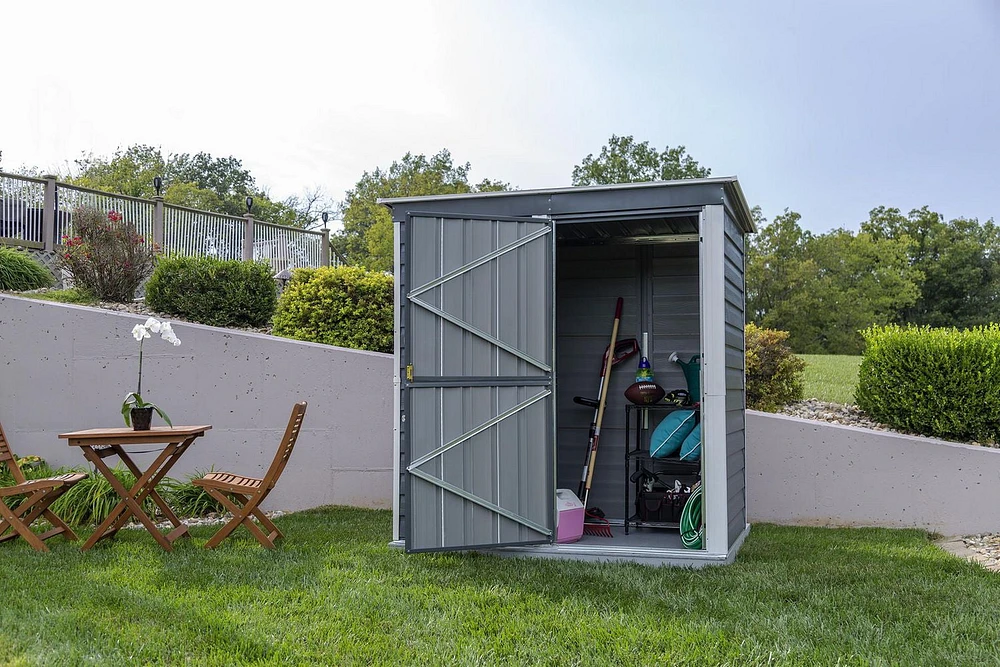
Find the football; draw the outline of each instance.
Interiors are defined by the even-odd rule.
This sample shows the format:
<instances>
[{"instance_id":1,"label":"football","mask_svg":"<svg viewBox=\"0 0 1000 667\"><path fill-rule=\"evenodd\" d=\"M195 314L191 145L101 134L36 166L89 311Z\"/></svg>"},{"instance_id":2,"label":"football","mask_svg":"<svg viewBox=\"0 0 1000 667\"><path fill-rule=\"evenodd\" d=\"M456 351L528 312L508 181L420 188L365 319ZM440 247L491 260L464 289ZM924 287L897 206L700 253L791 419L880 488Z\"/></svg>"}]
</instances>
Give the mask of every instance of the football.
<instances>
[{"instance_id":1,"label":"football","mask_svg":"<svg viewBox=\"0 0 1000 667\"><path fill-rule=\"evenodd\" d=\"M625 397L634 404L639 405L646 405L656 403L663 399L665 395L664 389L657 384L650 382L636 382L629 386L624 393Z\"/></svg>"}]
</instances>

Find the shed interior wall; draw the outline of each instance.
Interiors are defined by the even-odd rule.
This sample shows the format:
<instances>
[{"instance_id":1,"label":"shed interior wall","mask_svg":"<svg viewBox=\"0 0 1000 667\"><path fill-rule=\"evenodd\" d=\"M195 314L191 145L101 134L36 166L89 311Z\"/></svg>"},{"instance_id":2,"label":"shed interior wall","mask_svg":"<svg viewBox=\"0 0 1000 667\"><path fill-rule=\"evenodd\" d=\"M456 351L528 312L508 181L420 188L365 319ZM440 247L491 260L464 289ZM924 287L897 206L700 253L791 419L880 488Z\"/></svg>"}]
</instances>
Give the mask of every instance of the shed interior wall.
<instances>
[{"instance_id":1,"label":"shed interior wall","mask_svg":"<svg viewBox=\"0 0 1000 667\"><path fill-rule=\"evenodd\" d=\"M667 390L687 388L681 368L667 359L675 350L684 361L701 351L700 328L698 242L643 245L556 245L556 310L557 486L577 491L588 443L588 433L594 410L574 403L573 396L596 398L602 354L609 342L616 299L620 296L625 300L618 339L636 338L641 344L643 331L649 332L649 355L655 376L653 380ZM625 468L624 391L635 379L637 356L613 368L589 504L601 508L612 521L625 519ZM678 534L658 529L642 529L655 543L659 534L665 548L673 548ZM655 417L651 415L649 427L655 427Z\"/></svg>"}]
</instances>

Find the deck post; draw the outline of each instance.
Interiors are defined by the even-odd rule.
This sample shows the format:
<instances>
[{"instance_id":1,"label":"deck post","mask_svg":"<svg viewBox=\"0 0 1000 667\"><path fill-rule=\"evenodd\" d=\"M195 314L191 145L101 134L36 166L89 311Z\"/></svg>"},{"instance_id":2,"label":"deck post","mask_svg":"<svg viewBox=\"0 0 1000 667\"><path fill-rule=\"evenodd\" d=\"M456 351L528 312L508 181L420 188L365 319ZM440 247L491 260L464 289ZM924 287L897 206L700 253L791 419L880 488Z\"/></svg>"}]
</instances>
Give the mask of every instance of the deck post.
<instances>
[{"instance_id":1,"label":"deck post","mask_svg":"<svg viewBox=\"0 0 1000 667\"><path fill-rule=\"evenodd\" d=\"M56 217L57 212L56 209L56 192L57 184L55 175L47 174L42 177L45 181L42 218L42 241L44 245L44 251L49 252L54 251L55 245Z\"/></svg>"},{"instance_id":2,"label":"deck post","mask_svg":"<svg viewBox=\"0 0 1000 667\"><path fill-rule=\"evenodd\" d=\"M325 228L322 230L323 236L321 255L321 265L329 267L331 264L330 234L329 229Z\"/></svg>"},{"instance_id":3,"label":"deck post","mask_svg":"<svg viewBox=\"0 0 1000 667\"><path fill-rule=\"evenodd\" d=\"M157 195L153 197L154 204L153 233L153 242L163 249L164 241L164 197Z\"/></svg>"},{"instance_id":4,"label":"deck post","mask_svg":"<svg viewBox=\"0 0 1000 667\"><path fill-rule=\"evenodd\" d=\"M254 217L249 213L243 216L245 220L244 225L244 231L242 253L242 257L244 261L249 261L253 260L254 234Z\"/></svg>"}]
</instances>

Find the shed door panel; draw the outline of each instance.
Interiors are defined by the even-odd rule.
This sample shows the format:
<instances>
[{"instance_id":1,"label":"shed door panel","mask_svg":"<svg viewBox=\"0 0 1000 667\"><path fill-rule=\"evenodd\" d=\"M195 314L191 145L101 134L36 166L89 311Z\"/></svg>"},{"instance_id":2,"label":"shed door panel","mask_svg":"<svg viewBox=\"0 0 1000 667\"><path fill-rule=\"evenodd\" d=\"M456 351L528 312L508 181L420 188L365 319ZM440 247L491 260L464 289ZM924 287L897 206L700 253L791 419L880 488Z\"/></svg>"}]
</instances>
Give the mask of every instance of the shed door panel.
<instances>
[{"instance_id":1,"label":"shed door panel","mask_svg":"<svg viewBox=\"0 0 1000 667\"><path fill-rule=\"evenodd\" d=\"M404 447L409 493L408 528L405 535L407 551L414 551L540 543L552 541L554 507L553 471L554 429L552 386L553 370L553 238L551 222L544 219L495 219L444 217L430 214L411 214L407 222L408 273L406 277L409 351L413 379L405 382L408 435Z\"/></svg>"}]
</instances>

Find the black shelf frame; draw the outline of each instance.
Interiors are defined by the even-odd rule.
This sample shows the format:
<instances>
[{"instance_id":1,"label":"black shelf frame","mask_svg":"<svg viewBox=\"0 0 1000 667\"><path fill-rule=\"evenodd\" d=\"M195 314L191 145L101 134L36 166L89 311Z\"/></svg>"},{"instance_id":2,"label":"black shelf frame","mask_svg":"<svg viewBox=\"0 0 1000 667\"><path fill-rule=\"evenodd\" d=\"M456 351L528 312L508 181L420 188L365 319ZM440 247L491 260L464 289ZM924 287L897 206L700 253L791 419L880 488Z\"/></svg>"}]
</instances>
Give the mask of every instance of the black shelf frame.
<instances>
[{"instance_id":1,"label":"black shelf frame","mask_svg":"<svg viewBox=\"0 0 1000 667\"><path fill-rule=\"evenodd\" d=\"M701 478L701 460L694 462L682 461L676 457L653 458L649 454L648 447L644 448L649 430L647 417L651 412L662 415L678 410L694 410L698 421L700 421L700 405L689 406L663 403L647 405L639 405L629 403L625 404L625 448L624 471L625 482L624 501L624 534L628 535L630 527L639 528L680 529L679 522L653 522L640 520L634 508L632 475L642 461L653 461L658 471L680 474L696 475ZM633 431L635 436L634 444L632 437Z\"/></svg>"}]
</instances>

